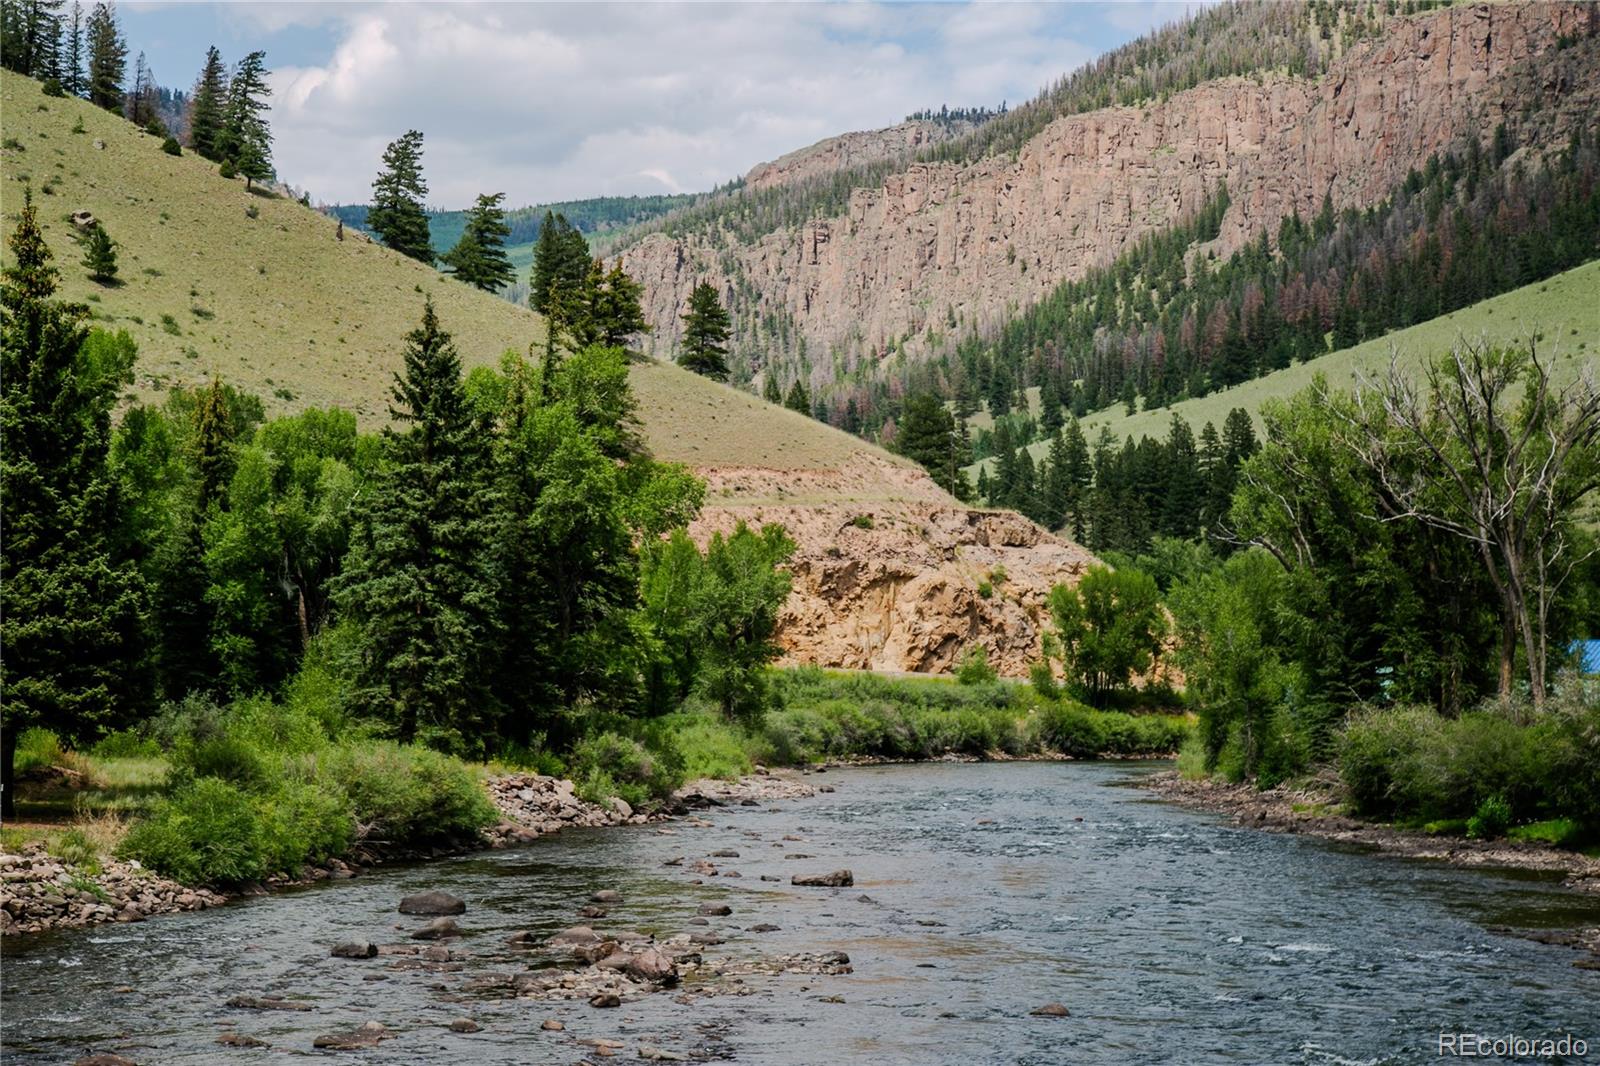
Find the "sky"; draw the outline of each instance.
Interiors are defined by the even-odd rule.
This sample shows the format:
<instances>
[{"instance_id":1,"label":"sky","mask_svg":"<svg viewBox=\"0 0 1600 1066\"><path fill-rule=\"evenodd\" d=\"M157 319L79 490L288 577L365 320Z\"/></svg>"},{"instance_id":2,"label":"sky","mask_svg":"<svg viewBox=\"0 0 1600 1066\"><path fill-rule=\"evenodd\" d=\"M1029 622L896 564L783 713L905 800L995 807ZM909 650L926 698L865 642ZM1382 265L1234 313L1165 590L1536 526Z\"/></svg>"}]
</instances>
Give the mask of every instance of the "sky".
<instances>
[{"instance_id":1,"label":"sky","mask_svg":"<svg viewBox=\"0 0 1600 1066\"><path fill-rule=\"evenodd\" d=\"M424 168L432 207L462 208L483 192L505 192L508 207L596 196L703 191L748 171L752 166L837 133L892 125L921 107L1017 104L1082 63L1184 13L1184 3L423 3L169 3L125 0L118 9L132 56L143 50L159 84L179 88L191 85L213 43L230 65L250 50L265 49L271 74L274 159L280 178L325 203L366 202L386 144L413 127L425 134Z\"/></svg>"}]
</instances>

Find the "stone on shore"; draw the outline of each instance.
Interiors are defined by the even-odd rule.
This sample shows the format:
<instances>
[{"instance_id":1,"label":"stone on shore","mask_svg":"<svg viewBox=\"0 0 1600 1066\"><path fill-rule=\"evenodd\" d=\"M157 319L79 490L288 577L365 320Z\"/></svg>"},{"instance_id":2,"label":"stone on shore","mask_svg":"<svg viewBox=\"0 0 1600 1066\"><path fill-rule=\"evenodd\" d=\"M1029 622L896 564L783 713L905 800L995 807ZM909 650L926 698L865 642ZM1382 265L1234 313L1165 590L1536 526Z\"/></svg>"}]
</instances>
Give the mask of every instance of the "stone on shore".
<instances>
[{"instance_id":1,"label":"stone on shore","mask_svg":"<svg viewBox=\"0 0 1600 1066\"><path fill-rule=\"evenodd\" d=\"M820 887L848 887L853 886L853 873L847 869L843 869L824 874L794 875L791 879L791 884L797 886Z\"/></svg>"},{"instance_id":2,"label":"stone on shore","mask_svg":"<svg viewBox=\"0 0 1600 1066\"><path fill-rule=\"evenodd\" d=\"M559 932L550 937L547 943L551 946L585 946L599 943L601 939L589 925L578 925Z\"/></svg>"},{"instance_id":3,"label":"stone on shore","mask_svg":"<svg viewBox=\"0 0 1600 1066\"><path fill-rule=\"evenodd\" d=\"M397 908L403 914L425 916L451 916L465 914L466 906L464 901L450 894L439 891L429 891L404 897Z\"/></svg>"},{"instance_id":4,"label":"stone on shore","mask_svg":"<svg viewBox=\"0 0 1600 1066\"><path fill-rule=\"evenodd\" d=\"M629 958L625 968L627 975L637 980L667 984L677 983L678 973L676 965L670 957L653 947Z\"/></svg>"},{"instance_id":5,"label":"stone on shore","mask_svg":"<svg viewBox=\"0 0 1600 1066\"><path fill-rule=\"evenodd\" d=\"M621 1006L620 996L612 992L604 992L593 995L589 1000L590 1006L597 1008L616 1008Z\"/></svg>"}]
</instances>

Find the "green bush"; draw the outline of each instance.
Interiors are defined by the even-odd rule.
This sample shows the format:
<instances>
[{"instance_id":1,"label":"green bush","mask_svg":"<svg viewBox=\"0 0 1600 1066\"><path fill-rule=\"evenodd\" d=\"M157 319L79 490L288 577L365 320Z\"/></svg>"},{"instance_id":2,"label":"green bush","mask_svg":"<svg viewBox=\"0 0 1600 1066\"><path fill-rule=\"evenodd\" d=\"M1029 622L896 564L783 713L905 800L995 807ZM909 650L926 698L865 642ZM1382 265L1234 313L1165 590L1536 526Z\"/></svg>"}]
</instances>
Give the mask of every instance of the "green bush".
<instances>
[{"instance_id":1,"label":"green bush","mask_svg":"<svg viewBox=\"0 0 1600 1066\"><path fill-rule=\"evenodd\" d=\"M708 707L682 710L661 720L662 727L671 733L682 756L684 781L706 778L732 779L748 773L754 767L751 755L751 740L742 728L727 721Z\"/></svg>"},{"instance_id":2,"label":"green bush","mask_svg":"<svg viewBox=\"0 0 1600 1066\"><path fill-rule=\"evenodd\" d=\"M498 819L498 814L471 768L457 760L430 750L380 740L336 747L322 757L322 770L345 791L355 821L367 829L365 840L391 845L459 839Z\"/></svg>"},{"instance_id":3,"label":"green bush","mask_svg":"<svg viewBox=\"0 0 1600 1066\"><path fill-rule=\"evenodd\" d=\"M187 884L235 884L259 879L269 873L261 822L262 807L257 799L229 782L209 777L197 779L155 804L144 820L134 825L123 841L118 855L135 859L157 872Z\"/></svg>"},{"instance_id":4,"label":"green bush","mask_svg":"<svg viewBox=\"0 0 1600 1066\"><path fill-rule=\"evenodd\" d=\"M1467 822L1467 836L1475 838L1496 838L1504 835L1511 822L1512 812L1510 804L1502 796L1491 796L1480 802L1474 814Z\"/></svg>"},{"instance_id":5,"label":"green bush","mask_svg":"<svg viewBox=\"0 0 1600 1066\"><path fill-rule=\"evenodd\" d=\"M167 136L163 142L162 149L165 153L174 156L180 156L182 152L181 146L177 140L173 137Z\"/></svg>"},{"instance_id":6,"label":"green bush","mask_svg":"<svg viewBox=\"0 0 1600 1066\"><path fill-rule=\"evenodd\" d=\"M49 77L44 80L43 85L43 94L46 96L60 98L66 95L65 91L60 81L54 77Z\"/></svg>"},{"instance_id":7,"label":"green bush","mask_svg":"<svg viewBox=\"0 0 1600 1066\"><path fill-rule=\"evenodd\" d=\"M162 755L161 749L154 739L144 736L134 730L119 730L106 735L91 748L91 755L99 759L158 758Z\"/></svg>"},{"instance_id":8,"label":"green bush","mask_svg":"<svg viewBox=\"0 0 1600 1066\"><path fill-rule=\"evenodd\" d=\"M643 740L605 729L585 738L574 747L569 760L579 795L592 802L602 803L612 797L621 798L631 806L638 807L666 798L682 783L685 763L669 728L660 722L642 728Z\"/></svg>"},{"instance_id":9,"label":"green bush","mask_svg":"<svg viewBox=\"0 0 1600 1066\"><path fill-rule=\"evenodd\" d=\"M981 645L974 644L968 648L961 658L956 673L957 681L964 685L977 685L995 682L999 676L988 661L987 650Z\"/></svg>"},{"instance_id":10,"label":"green bush","mask_svg":"<svg viewBox=\"0 0 1600 1066\"><path fill-rule=\"evenodd\" d=\"M50 854L63 862L77 867L85 873L91 876L99 873L101 869L99 850L80 829L69 829L51 842L48 848Z\"/></svg>"},{"instance_id":11,"label":"green bush","mask_svg":"<svg viewBox=\"0 0 1600 1066\"><path fill-rule=\"evenodd\" d=\"M269 766L260 751L241 737L227 734L202 740L181 742L172 754L172 772L176 781L211 777L248 789L256 788L268 780Z\"/></svg>"},{"instance_id":12,"label":"green bush","mask_svg":"<svg viewBox=\"0 0 1600 1066\"><path fill-rule=\"evenodd\" d=\"M57 736L49 730L35 727L22 731L18 736L13 765L15 773L20 776L31 771L62 765L65 760L65 754Z\"/></svg>"}]
</instances>

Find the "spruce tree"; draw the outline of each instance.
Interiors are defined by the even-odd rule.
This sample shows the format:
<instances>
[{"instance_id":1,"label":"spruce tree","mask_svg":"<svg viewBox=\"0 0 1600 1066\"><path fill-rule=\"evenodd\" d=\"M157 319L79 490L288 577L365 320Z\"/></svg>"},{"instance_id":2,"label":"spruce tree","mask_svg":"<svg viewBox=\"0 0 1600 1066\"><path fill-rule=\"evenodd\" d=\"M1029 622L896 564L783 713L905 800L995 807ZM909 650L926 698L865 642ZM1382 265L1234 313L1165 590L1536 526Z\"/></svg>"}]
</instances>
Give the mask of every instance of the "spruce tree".
<instances>
[{"instance_id":1,"label":"spruce tree","mask_svg":"<svg viewBox=\"0 0 1600 1066\"><path fill-rule=\"evenodd\" d=\"M4 692L0 724L3 813L10 817L14 807L14 758L18 733L32 726L49 727L66 743L92 742L99 730L140 705L139 636L144 608L144 587L133 568L113 551L118 499L107 466L112 411L122 387L132 381L133 346L87 330L85 308L53 301L58 276L38 225L30 194L27 190L0 291L0 430L6 445L0 457L0 494L5 500L6 535L0 545L0 686Z\"/></svg>"},{"instance_id":2,"label":"spruce tree","mask_svg":"<svg viewBox=\"0 0 1600 1066\"><path fill-rule=\"evenodd\" d=\"M233 163L235 170L247 178L247 190L254 182L270 180L275 173L271 163L271 133L263 114L269 107L265 99L271 92L266 80L265 53L258 50L250 53L239 63L229 83L217 149L222 158Z\"/></svg>"},{"instance_id":3,"label":"spruce tree","mask_svg":"<svg viewBox=\"0 0 1600 1066\"><path fill-rule=\"evenodd\" d=\"M797 377L791 386L785 398L784 405L787 409L811 417L811 399L803 375Z\"/></svg>"},{"instance_id":4,"label":"spruce tree","mask_svg":"<svg viewBox=\"0 0 1600 1066\"><path fill-rule=\"evenodd\" d=\"M641 306L642 287L623 271L620 258L608 272L601 259L594 259L576 301L566 309L570 332L575 346L601 345L605 347L624 348L633 337L649 330Z\"/></svg>"},{"instance_id":5,"label":"spruce tree","mask_svg":"<svg viewBox=\"0 0 1600 1066\"><path fill-rule=\"evenodd\" d=\"M783 402L783 395L774 368L769 366L764 373L763 396L767 403L781 406Z\"/></svg>"},{"instance_id":6,"label":"spruce tree","mask_svg":"<svg viewBox=\"0 0 1600 1066\"><path fill-rule=\"evenodd\" d=\"M1193 432L1188 424L1178 413L1173 412L1165 452L1165 488L1160 501L1160 530L1167 536L1185 539L1192 539L1199 529L1206 491Z\"/></svg>"},{"instance_id":7,"label":"spruce tree","mask_svg":"<svg viewBox=\"0 0 1600 1066\"><path fill-rule=\"evenodd\" d=\"M571 305L578 300L591 266L591 257L586 239L564 216L547 210L541 224L530 275L529 302L531 309L562 325L570 318Z\"/></svg>"},{"instance_id":8,"label":"spruce tree","mask_svg":"<svg viewBox=\"0 0 1600 1066\"><path fill-rule=\"evenodd\" d=\"M205 63L191 98L189 144L192 149L204 158L213 162L222 162L222 154L224 109L227 101L228 85L226 70L220 52L213 46L208 49Z\"/></svg>"},{"instance_id":9,"label":"spruce tree","mask_svg":"<svg viewBox=\"0 0 1600 1066\"><path fill-rule=\"evenodd\" d=\"M427 186L422 174L423 133L411 130L387 146L383 156L384 168L373 182L373 202L367 216L367 227L375 233L386 246L411 258L431 264L435 256L431 245L428 219L424 204Z\"/></svg>"},{"instance_id":10,"label":"spruce tree","mask_svg":"<svg viewBox=\"0 0 1600 1066\"><path fill-rule=\"evenodd\" d=\"M71 96L82 96L86 90L83 63L84 39L84 20L82 7L78 0L74 0L70 17L63 40L63 51L60 63L62 85Z\"/></svg>"},{"instance_id":11,"label":"spruce tree","mask_svg":"<svg viewBox=\"0 0 1600 1066\"><path fill-rule=\"evenodd\" d=\"M430 299L418 328L408 334L403 373L397 373L390 413L398 427L383 431L388 461L371 498L338 587L337 601L358 634L359 664L352 704L385 723L401 741L419 740L437 748L480 755L497 728L498 709L491 687L500 646L497 604L500 595L488 433L469 402L455 345L441 326Z\"/></svg>"},{"instance_id":12,"label":"spruce tree","mask_svg":"<svg viewBox=\"0 0 1600 1066\"><path fill-rule=\"evenodd\" d=\"M967 459L954 417L933 392L924 392L911 397L906 401L894 441L894 451L922 465L939 485L960 499L965 499L970 489L961 469Z\"/></svg>"},{"instance_id":13,"label":"spruce tree","mask_svg":"<svg viewBox=\"0 0 1600 1066\"><path fill-rule=\"evenodd\" d=\"M136 126L143 128L155 117L155 98L153 73L150 69L143 50L136 56L134 85L126 100L125 117Z\"/></svg>"},{"instance_id":14,"label":"spruce tree","mask_svg":"<svg viewBox=\"0 0 1600 1066\"><path fill-rule=\"evenodd\" d=\"M87 24L88 54L88 98L93 104L107 110L120 111L123 104L123 80L125 76L127 49L116 20L114 4L106 0L95 5Z\"/></svg>"},{"instance_id":15,"label":"spruce tree","mask_svg":"<svg viewBox=\"0 0 1600 1066\"><path fill-rule=\"evenodd\" d=\"M1086 439L1078 420L1075 416L1065 426L1063 436L1066 465L1066 481L1068 489L1067 509L1073 539L1084 544L1088 526L1088 507L1093 476L1093 468Z\"/></svg>"},{"instance_id":16,"label":"spruce tree","mask_svg":"<svg viewBox=\"0 0 1600 1066\"><path fill-rule=\"evenodd\" d=\"M463 232L455 247L440 257L440 262L451 269L459 280L485 291L497 292L512 282L516 274L504 250L504 244L510 233L501 204L505 198L503 193L479 195L473 208L469 210Z\"/></svg>"},{"instance_id":17,"label":"spruce tree","mask_svg":"<svg viewBox=\"0 0 1600 1066\"><path fill-rule=\"evenodd\" d=\"M103 225L97 223L89 231L84 240L85 251L83 264L92 279L104 285L114 284L118 270L116 250L117 244L109 236Z\"/></svg>"},{"instance_id":18,"label":"spruce tree","mask_svg":"<svg viewBox=\"0 0 1600 1066\"><path fill-rule=\"evenodd\" d=\"M729 315L721 303L714 287L702 280L692 291L687 312L683 315L684 328L678 361L684 368L719 381L726 381L729 373L726 360L728 339L731 332ZM800 411L809 415L809 396ZM795 388L802 388L797 378Z\"/></svg>"}]
</instances>

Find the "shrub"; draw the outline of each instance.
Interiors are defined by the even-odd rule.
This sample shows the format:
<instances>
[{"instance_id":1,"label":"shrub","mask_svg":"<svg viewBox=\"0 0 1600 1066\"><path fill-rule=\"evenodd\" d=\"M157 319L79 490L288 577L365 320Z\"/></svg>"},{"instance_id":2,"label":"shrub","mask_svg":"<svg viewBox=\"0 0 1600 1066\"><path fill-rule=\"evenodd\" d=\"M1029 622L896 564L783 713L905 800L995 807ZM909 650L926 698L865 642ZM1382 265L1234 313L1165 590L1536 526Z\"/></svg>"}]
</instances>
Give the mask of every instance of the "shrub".
<instances>
[{"instance_id":1,"label":"shrub","mask_svg":"<svg viewBox=\"0 0 1600 1066\"><path fill-rule=\"evenodd\" d=\"M268 872L258 805L255 799L231 783L209 777L196 780L156 803L146 817L129 831L118 854L137 860L157 872L186 884L235 884L258 879Z\"/></svg>"},{"instance_id":2,"label":"shrub","mask_svg":"<svg viewBox=\"0 0 1600 1066\"><path fill-rule=\"evenodd\" d=\"M353 842L356 830L347 799L342 790L328 788L309 781L288 781L269 795L263 807L260 820L265 864L269 871L292 870L308 862L322 862L345 853Z\"/></svg>"},{"instance_id":3,"label":"shrub","mask_svg":"<svg viewBox=\"0 0 1600 1066\"><path fill-rule=\"evenodd\" d=\"M43 83L43 93L45 96L59 98L67 96L60 81L54 77L48 77Z\"/></svg>"},{"instance_id":4,"label":"shrub","mask_svg":"<svg viewBox=\"0 0 1600 1066\"><path fill-rule=\"evenodd\" d=\"M181 156L182 152L181 146L175 137L167 136L162 145L162 150L167 154L174 156Z\"/></svg>"},{"instance_id":5,"label":"shrub","mask_svg":"<svg viewBox=\"0 0 1600 1066\"><path fill-rule=\"evenodd\" d=\"M729 723L708 709L683 710L662 720L663 727L670 730L682 755L684 780L697 780L703 778L736 778L751 771L753 763L750 754L750 741L748 735L736 725Z\"/></svg>"},{"instance_id":6,"label":"shrub","mask_svg":"<svg viewBox=\"0 0 1600 1066\"><path fill-rule=\"evenodd\" d=\"M231 160L224 160L220 166L219 171L219 176L225 179L232 179L238 177L238 171L235 163Z\"/></svg>"},{"instance_id":7,"label":"shrub","mask_svg":"<svg viewBox=\"0 0 1600 1066\"><path fill-rule=\"evenodd\" d=\"M993 682L998 679L998 675L988 661L987 650L981 645L974 644L967 649L961 659L956 672L957 680L964 685L975 685Z\"/></svg>"},{"instance_id":8,"label":"shrub","mask_svg":"<svg viewBox=\"0 0 1600 1066\"><path fill-rule=\"evenodd\" d=\"M258 750L241 737L225 734L201 740L185 740L175 748L172 758L172 771L175 781L181 782L188 779L215 778L248 789L256 788L267 781L269 768Z\"/></svg>"},{"instance_id":9,"label":"shrub","mask_svg":"<svg viewBox=\"0 0 1600 1066\"><path fill-rule=\"evenodd\" d=\"M580 796L592 802L603 802L615 795L634 807L641 807L652 801L666 798L682 782L685 762L667 727L657 723L646 728L644 741L609 730L590 735L574 747L569 760Z\"/></svg>"},{"instance_id":10,"label":"shrub","mask_svg":"<svg viewBox=\"0 0 1600 1066\"><path fill-rule=\"evenodd\" d=\"M50 854L63 862L77 867L92 876L101 872L100 855L98 847L79 829L69 829L51 842L48 848Z\"/></svg>"},{"instance_id":11,"label":"shrub","mask_svg":"<svg viewBox=\"0 0 1600 1066\"><path fill-rule=\"evenodd\" d=\"M348 795L351 813L364 839L391 844L458 839L499 818L475 774L465 764L430 750L382 741L337 746L323 757L323 769Z\"/></svg>"},{"instance_id":12,"label":"shrub","mask_svg":"<svg viewBox=\"0 0 1600 1066\"><path fill-rule=\"evenodd\" d=\"M1470 838L1495 838L1504 835L1511 821L1512 813L1510 804L1501 796L1491 796L1480 802L1474 814L1467 822L1467 833Z\"/></svg>"},{"instance_id":13,"label":"shrub","mask_svg":"<svg viewBox=\"0 0 1600 1066\"><path fill-rule=\"evenodd\" d=\"M56 734L46 729L35 727L22 731L18 736L13 766L16 774L20 776L28 772L62 765L67 759Z\"/></svg>"},{"instance_id":14,"label":"shrub","mask_svg":"<svg viewBox=\"0 0 1600 1066\"><path fill-rule=\"evenodd\" d=\"M91 755L98 759L149 759L158 758L163 754L157 741L131 730L122 730L110 733L94 745L91 750Z\"/></svg>"}]
</instances>

